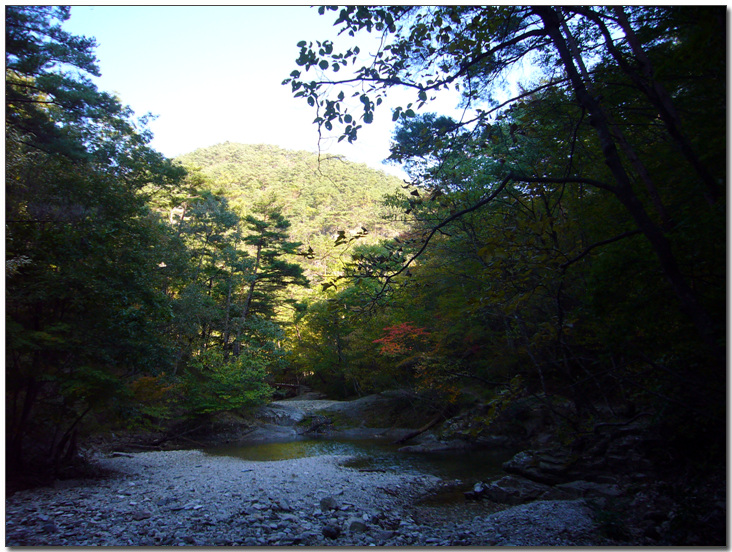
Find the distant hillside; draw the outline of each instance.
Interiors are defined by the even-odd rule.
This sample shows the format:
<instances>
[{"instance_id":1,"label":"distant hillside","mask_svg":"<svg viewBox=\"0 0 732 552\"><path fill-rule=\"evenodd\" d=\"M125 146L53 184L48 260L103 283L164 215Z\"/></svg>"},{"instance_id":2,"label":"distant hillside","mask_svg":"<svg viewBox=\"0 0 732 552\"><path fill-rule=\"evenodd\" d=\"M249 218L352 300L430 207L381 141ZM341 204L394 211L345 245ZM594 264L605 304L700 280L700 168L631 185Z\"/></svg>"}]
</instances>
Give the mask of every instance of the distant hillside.
<instances>
[{"instance_id":1,"label":"distant hillside","mask_svg":"<svg viewBox=\"0 0 732 552\"><path fill-rule=\"evenodd\" d=\"M398 226L384 219L387 213L381 202L384 195L394 193L403 183L400 179L370 168L363 164L352 163L340 157L322 156L319 161L317 155L309 152L285 150L272 145L248 145L226 142L181 156L176 159L188 166L197 167L223 189L233 205L244 214L248 213L250 206L258 200L274 197L277 203L283 206L283 212L292 224L291 237L306 244L324 244L335 238L339 229L348 232L366 228L372 238L392 236L398 233Z\"/></svg>"}]
</instances>

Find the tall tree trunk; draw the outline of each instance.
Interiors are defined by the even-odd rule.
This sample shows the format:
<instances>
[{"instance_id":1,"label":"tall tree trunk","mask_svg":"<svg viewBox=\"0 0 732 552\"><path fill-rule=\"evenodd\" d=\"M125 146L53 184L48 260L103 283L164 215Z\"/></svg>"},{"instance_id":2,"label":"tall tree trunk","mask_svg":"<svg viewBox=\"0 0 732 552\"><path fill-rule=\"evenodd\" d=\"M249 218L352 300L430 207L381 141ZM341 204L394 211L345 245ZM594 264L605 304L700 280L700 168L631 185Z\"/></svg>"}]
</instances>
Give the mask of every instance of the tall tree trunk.
<instances>
[{"instance_id":1,"label":"tall tree trunk","mask_svg":"<svg viewBox=\"0 0 732 552\"><path fill-rule=\"evenodd\" d=\"M614 122L608 113L604 111L604 116L607 122L607 127L614 140L623 152L638 176L645 186L649 196L665 228L670 229L672 225L658 190L645 166L618 126ZM581 53L571 32L563 17L560 20L561 28L573 57L578 67L588 93L595 97L599 97L584 63Z\"/></svg>"},{"instance_id":2,"label":"tall tree trunk","mask_svg":"<svg viewBox=\"0 0 732 552\"><path fill-rule=\"evenodd\" d=\"M623 6L614 6L613 10L642 72L645 82L641 79L637 79L647 96L658 110L670 135L677 143L683 155L701 178L706 187L705 197L710 204L714 204L719 198L721 194L721 189L694 151L682 128L681 120L676 110L671 97L662 84L654 76L654 69L627 17ZM632 78L634 72L625 64L619 64Z\"/></svg>"},{"instance_id":3,"label":"tall tree trunk","mask_svg":"<svg viewBox=\"0 0 732 552\"><path fill-rule=\"evenodd\" d=\"M670 95L654 75L654 69L627 17L624 6L616 6L612 8L618 24L622 30L637 64L637 68L631 65L620 50L615 46L615 41L602 16L590 7L571 6L564 9L581 15L595 24L603 36L608 51L621 69L646 96L657 110L669 134L676 143L680 151L700 177L705 186L703 193L705 198L711 206L721 197L721 189L694 151L689 140L683 132L680 118Z\"/></svg>"},{"instance_id":4,"label":"tall tree trunk","mask_svg":"<svg viewBox=\"0 0 732 552\"><path fill-rule=\"evenodd\" d=\"M254 264L252 279L249 286L249 289L245 303L242 318L245 320L247 317L249 312L254 291L259 268L260 268L261 258L262 244L258 244L256 252L255 265Z\"/></svg>"},{"instance_id":5,"label":"tall tree trunk","mask_svg":"<svg viewBox=\"0 0 732 552\"><path fill-rule=\"evenodd\" d=\"M262 245L261 243L257 245L255 264L253 270L252 278L244 305L242 315L242 322L246 321L251 307L251 303L256 284L256 280L261 260L261 255ZM240 351L239 346L239 341L240 333L238 329L237 330L234 341L234 352L235 356L238 356Z\"/></svg>"},{"instance_id":6,"label":"tall tree trunk","mask_svg":"<svg viewBox=\"0 0 732 552\"><path fill-rule=\"evenodd\" d=\"M79 415L67 430L55 446L52 454L54 473L58 474L62 465L71 461L77 452L77 437L78 427L83 418L91 411L92 407L88 406L83 413Z\"/></svg>"},{"instance_id":7,"label":"tall tree trunk","mask_svg":"<svg viewBox=\"0 0 732 552\"><path fill-rule=\"evenodd\" d=\"M233 274L227 281L227 290L226 309L224 331L223 344L223 348L225 359L229 354L228 347L230 335L230 318L231 304L232 282Z\"/></svg>"},{"instance_id":8,"label":"tall tree trunk","mask_svg":"<svg viewBox=\"0 0 732 552\"><path fill-rule=\"evenodd\" d=\"M679 301L682 311L690 318L714 359L724 366L724 351L719 340L721 335L706 310L701 304L681 272L668 240L660 228L653 221L632 188L631 180L623 165L607 118L600 104L589 92L582 78L574 64L573 56L561 31L561 20L555 9L543 6L536 6L534 10L544 23L545 29L559 54L574 90L577 100L588 112L591 118L590 122L597 132L605 162L617 183L610 189L625 207L649 242L660 263L663 272L669 282Z\"/></svg>"},{"instance_id":9,"label":"tall tree trunk","mask_svg":"<svg viewBox=\"0 0 732 552\"><path fill-rule=\"evenodd\" d=\"M8 471L14 471L20 468L23 464L23 457L24 441L35 402L42 386L34 377L29 377L26 383L22 410L16 421L12 420L12 428L7 437L7 455Z\"/></svg>"}]
</instances>

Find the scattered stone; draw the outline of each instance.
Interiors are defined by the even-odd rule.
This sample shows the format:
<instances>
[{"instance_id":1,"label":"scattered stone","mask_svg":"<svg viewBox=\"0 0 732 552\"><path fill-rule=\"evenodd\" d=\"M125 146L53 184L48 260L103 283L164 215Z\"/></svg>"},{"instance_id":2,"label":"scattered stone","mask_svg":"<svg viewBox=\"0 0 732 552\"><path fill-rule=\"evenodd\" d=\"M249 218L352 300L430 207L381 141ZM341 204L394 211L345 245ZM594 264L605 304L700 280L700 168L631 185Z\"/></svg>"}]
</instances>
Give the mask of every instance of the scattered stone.
<instances>
[{"instance_id":1,"label":"scattered stone","mask_svg":"<svg viewBox=\"0 0 732 552\"><path fill-rule=\"evenodd\" d=\"M176 546L345 546L486 546L492 538L498 545L513 544L515 536L548 519L557 521L531 533L532 542L541 545L570 545L582 542L585 518L578 518L577 506L555 506L551 512L540 512L537 522L533 509L498 523L478 514L482 505L472 504L472 513L438 522L424 520L415 514L417 499L445 483L435 476L359 471L339 466L347 457L325 456L270 462L246 462L235 458L210 456L198 451L169 451L133 454L129 457L97 457L96 463L114 474L106 479L78 480L77 485L56 489L49 487L20 491L6 498L6 546L128 546L143 547ZM335 499L341 489L345 490L341 498Z\"/></svg>"},{"instance_id":2,"label":"scattered stone","mask_svg":"<svg viewBox=\"0 0 732 552\"><path fill-rule=\"evenodd\" d=\"M320 506L321 510L325 512L325 511L334 510L338 509L338 502L333 496L328 496L320 500Z\"/></svg>"},{"instance_id":3,"label":"scattered stone","mask_svg":"<svg viewBox=\"0 0 732 552\"><path fill-rule=\"evenodd\" d=\"M291 512L292 508L286 498L282 498L278 499L275 503L275 507L280 511L287 512Z\"/></svg>"},{"instance_id":4,"label":"scattered stone","mask_svg":"<svg viewBox=\"0 0 732 552\"><path fill-rule=\"evenodd\" d=\"M328 524L323 527L322 532L323 536L330 539L335 539L339 537L341 533L341 528L334 524Z\"/></svg>"},{"instance_id":5,"label":"scattered stone","mask_svg":"<svg viewBox=\"0 0 732 552\"><path fill-rule=\"evenodd\" d=\"M485 493L486 488L484 482L477 482L471 491L466 491L464 494L466 500L477 500L482 498Z\"/></svg>"},{"instance_id":6,"label":"scattered stone","mask_svg":"<svg viewBox=\"0 0 732 552\"><path fill-rule=\"evenodd\" d=\"M362 519L356 518L350 518L347 523L348 531L351 533L360 533L368 531L369 527L367 523L365 523Z\"/></svg>"}]
</instances>

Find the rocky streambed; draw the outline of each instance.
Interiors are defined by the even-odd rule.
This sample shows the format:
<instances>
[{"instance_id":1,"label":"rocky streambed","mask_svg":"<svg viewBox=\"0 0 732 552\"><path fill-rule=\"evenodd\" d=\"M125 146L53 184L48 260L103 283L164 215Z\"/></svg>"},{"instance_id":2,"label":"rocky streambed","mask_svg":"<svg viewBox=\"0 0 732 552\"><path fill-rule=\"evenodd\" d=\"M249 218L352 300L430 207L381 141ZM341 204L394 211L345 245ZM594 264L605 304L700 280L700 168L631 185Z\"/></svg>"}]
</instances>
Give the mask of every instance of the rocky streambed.
<instances>
[{"instance_id":1,"label":"rocky streambed","mask_svg":"<svg viewBox=\"0 0 732 552\"><path fill-rule=\"evenodd\" d=\"M205 546L488 546L507 545L524 546L704 544L724 543L725 511L723 476L709 478L705 486L689 487L684 500L672 499L641 449L650 439L638 423L609 424L613 431L592 441L579 454L564 447L527 449L506 462L500 475L480 480L466 493L464 484L440 471L366 467L347 453L330 451L302 458L263 461L230 456L211 447L290 443L318 434L362 439L379 435L395 441L414 432L391 422L405 407L400 397L370 396L353 401L285 400L263 407L254 421L225 416L193 432L185 430L177 441L155 437L151 444L117 437L113 448L99 446L88 452L93 468L104 476L59 481L49 486L15 492L6 499L6 546L159 546L182 545ZM479 454L464 446L460 431L444 432L424 432L401 450L428 455L458 449L467 461ZM164 441L170 446L188 449L139 452ZM455 418L444 425L462 427L464 420ZM492 437L483 445L501 444ZM688 509L700 503L699 514ZM544 443L540 433L533 443Z\"/></svg>"},{"instance_id":2,"label":"rocky streambed","mask_svg":"<svg viewBox=\"0 0 732 552\"><path fill-rule=\"evenodd\" d=\"M360 471L341 466L346 457L324 456L267 462L253 462L191 450L127 454L121 453L97 457L93 462L108 475L97 479L58 481L55 486L19 491L6 499L6 546L216 546L365 546L369 545L388 546L592 545L606 542L597 536L589 508L581 501L541 501L492 513L476 509L457 517L452 509L420 505L419 500L442 485L436 476Z\"/></svg>"}]
</instances>

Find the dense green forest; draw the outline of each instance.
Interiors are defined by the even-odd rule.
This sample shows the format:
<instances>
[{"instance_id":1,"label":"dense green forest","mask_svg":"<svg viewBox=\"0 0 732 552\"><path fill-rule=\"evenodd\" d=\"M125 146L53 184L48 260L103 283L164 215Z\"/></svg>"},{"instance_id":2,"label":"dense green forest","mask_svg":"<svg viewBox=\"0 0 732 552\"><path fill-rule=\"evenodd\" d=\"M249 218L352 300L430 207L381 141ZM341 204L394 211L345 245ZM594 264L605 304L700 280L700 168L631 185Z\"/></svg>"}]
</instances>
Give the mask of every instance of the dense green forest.
<instances>
[{"instance_id":1,"label":"dense green forest","mask_svg":"<svg viewBox=\"0 0 732 552\"><path fill-rule=\"evenodd\" d=\"M93 40L68 35L61 29L66 7L6 7L6 442L10 470L44 460L57 470L76 455L77 438L112 428L153 428L174 420L249 409L270 399L278 382L304 382L336 399L407 387L445 417L475 402L492 405L482 422L485 434L514 401L531 395L562 414L556 429L563 440L591 434L595 426L646 416L667 444L667 459L717 462L724 457L726 405L726 127L725 9L687 7L461 7L319 8L349 35L378 32L386 37L378 54L361 68L358 48L342 52L332 42L300 43L293 51L293 71L286 81L296 99L318 109L316 124L355 143L361 126L385 115L396 121L390 160L409 172L410 184L345 160L262 145L219 144L170 160L149 148L150 132L117 98L98 90L85 75L97 75ZM524 59L538 68L516 98L501 104L493 98L495 84ZM432 92L456 86L472 116L462 121L428 111ZM377 110L383 96L396 86L414 90L414 103L384 114ZM363 84L349 105L354 79Z\"/></svg>"},{"instance_id":2,"label":"dense green forest","mask_svg":"<svg viewBox=\"0 0 732 552\"><path fill-rule=\"evenodd\" d=\"M701 453L707 460L724 449L726 367L725 363L726 239L724 8L656 7L368 7L319 8L346 35L383 34L382 48L362 65L358 47L342 51L333 42L299 43L300 55L288 80L294 96L317 108L316 125L350 142L378 115L383 98L396 88L413 91L414 102L391 111L397 125L389 158L407 169L414 186L391 197L387 203L402 210L411 229L398 239L382 243L382 251L354 255L334 302L310 312L307 339L320 343L326 334L337 346L316 365L347 375L365 387L407 383L434 391L444 400L460 400L472 392L495 402L494 414L511 403L498 397L535 395L550 405L570 401L574 408L569 433L578 436L607 418L621 424L622 412L649 417L666 443L668 455ZM461 120L426 112L435 91L460 89L466 114ZM524 63L536 68L515 97L501 103L494 97L509 70ZM365 325L353 301L369 295L371 319Z\"/></svg>"}]
</instances>

